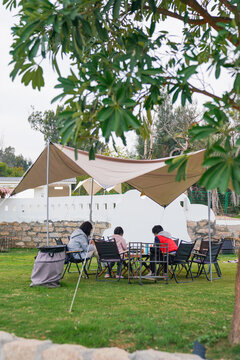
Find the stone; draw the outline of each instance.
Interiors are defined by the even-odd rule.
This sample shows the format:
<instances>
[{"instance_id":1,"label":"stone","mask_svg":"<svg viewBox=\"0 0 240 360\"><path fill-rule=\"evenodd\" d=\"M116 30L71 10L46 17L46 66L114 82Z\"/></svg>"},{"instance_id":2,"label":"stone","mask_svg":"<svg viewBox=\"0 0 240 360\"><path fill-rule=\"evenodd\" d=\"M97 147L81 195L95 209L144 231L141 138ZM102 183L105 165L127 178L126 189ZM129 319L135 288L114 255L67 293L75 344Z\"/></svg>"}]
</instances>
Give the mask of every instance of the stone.
<instances>
[{"instance_id":1,"label":"stone","mask_svg":"<svg viewBox=\"0 0 240 360\"><path fill-rule=\"evenodd\" d=\"M22 240L25 242L28 242L32 240L33 239L29 236L23 236Z\"/></svg>"},{"instance_id":2,"label":"stone","mask_svg":"<svg viewBox=\"0 0 240 360\"><path fill-rule=\"evenodd\" d=\"M114 348L102 348L96 349L93 353L91 360L129 360L128 353L125 351L121 349L113 347Z\"/></svg>"},{"instance_id":3,"label":"stone","mask_svg":"<svg viewBox=\"0 0 240 360\"><path fill-rule=\"evenodd\" d=\"M209 233L209 229L207 228L202 229L200 230L199 228L198 233L198 234L203 235L204 235ZM213 233L213 229L211 229L210 232Z\"/></svg>"},{"instance_id":4,"label":"stone","mask_svg":"<svg viewBox=\"0 0 240 360\"><path fill-rule=\"evenodd\" d=\"M28 233L29 236L36 236L36 232L30 231Z\"/></svg>"},{"instance_id":5,"label":"stone","mask_svg":"<svg viewBox=\"0 0 240 360\"><path fill-rule=\"evenodd\" d=\"M192 227L196 226L197 223L192 221L187 221L187 226Z\"/></svg>"},{"instance_id":6,"label":"stone","mask_svg":"<svg viewBox=\"0 0 240 360\"><path fill-rule=\"evenodd\" d=\"M22 227L18 226L14 226L13 229L15 231L22 231Z\"/></svg>"},{"instance_id":7,"label":"stone","mask_svg":"<svg viewBox=\"0 0 240 360\"><path fill-rule=\"evenodd\" d=\"M57 232L53 232L49 234L49 237L52 238L58 237L58 233Z\"/></svg>"},{"instance_id":8,"label":"stone","mask_svg":"<svg viewBox=\"0 0 240 360\"><path fill-rule=\"evenodd\" d=\"M148 349L150 350L137 351L129 356L129 359L134 360L198 360L202 359L197 355L187 354L174 353L170 353L158 351L152 349Z\"/></svg>"},{"instance_id":9,"label":"stone","mask_svg":"<svg viewBox=\"0 0 240 360\"><path fill-rule=\"evenodd\" d=\"M15 244L16 246L23 247L24 246L24 242L20 241L22 242L16 242Z\"/></svg>"},{"instance_id":10,"label":"stone","mask_svg":"<svg viewBox=\"0 0 240 360\"><path fill-rule=\"evenodd\" d=\"M10 334L6 332L2 331L0 331L0 344L2 345L6 343L10 342L14 340L16 340L16 336L14 334Z\"/></svg>"},{"instance_id":11,"label":"stone","mask_svg":"<svg viewBox=\"0 0 240 360\"><path fill-rule=\"evenodd\" d=\"M71 345L65 344L67 345L54 345L46 350L42 352L42 360L84 360L83 353L82 349L83 350L87 349L86 348L80 345Z\"/></svg>"},{"instance_id":12,"label":"stone","mask_svg":"<svg viewBox=\"0 0 240 360\"><path fill-rule=\"evenodd\" d=\"M41 227L37 226L34 226L33 229L33 231L37 232L36 233L41 231Z\"/></svg>"},{"instance_id":13,"label":"stone","mask_svg":"<svg viewBox=\"0 0 240 360\"><path fill-rule=\"evenodd\" d=\"M26 225L25 225L21 228L25 231L28 231L32 228L30 226Z\"/></svg>"},{"instance_id":14,"label":"stone","mask_svg":"<svg viewBox=\"0 0 240 360\"><path fill-rule=\"evenodd\" d=\"M31 340L19 339L15 341L13 341L8 343L3 346L2 352L4 356L4 360L35 360L35 355L39 345L41 345L42 341L38 340Z\"/></svg>"}]
</instances>

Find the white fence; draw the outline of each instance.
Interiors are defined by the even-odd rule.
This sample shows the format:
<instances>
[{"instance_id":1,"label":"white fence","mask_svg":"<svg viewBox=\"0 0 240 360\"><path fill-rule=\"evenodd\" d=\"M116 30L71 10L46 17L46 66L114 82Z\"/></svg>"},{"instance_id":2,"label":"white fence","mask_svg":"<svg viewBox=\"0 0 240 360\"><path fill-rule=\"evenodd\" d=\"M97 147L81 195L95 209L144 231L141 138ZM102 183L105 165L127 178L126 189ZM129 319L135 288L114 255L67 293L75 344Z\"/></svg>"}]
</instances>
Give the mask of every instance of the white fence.
<instances>
[{"instance_id":1,"label":"white fence","mask_svg":"<svg viewBox=\"0 0 240 360\"><path fill-rule=\"evenodd\" d=\"M35 221L42 222L46 220L47 212L47 208L46 199L39 198L23 199L18 198L12 199L0 199L0 222L26 222ZM74 221L88 220L90 215L90 206L91 200L90 196L75 196L71 197L55 197L49 198L49 219L53 221L67 220ZM122 200L123 195L97 195L93 197L92 217L94 221L104 221L108 222L110 219L113 211Z\"/></svg>"}]
</instances>

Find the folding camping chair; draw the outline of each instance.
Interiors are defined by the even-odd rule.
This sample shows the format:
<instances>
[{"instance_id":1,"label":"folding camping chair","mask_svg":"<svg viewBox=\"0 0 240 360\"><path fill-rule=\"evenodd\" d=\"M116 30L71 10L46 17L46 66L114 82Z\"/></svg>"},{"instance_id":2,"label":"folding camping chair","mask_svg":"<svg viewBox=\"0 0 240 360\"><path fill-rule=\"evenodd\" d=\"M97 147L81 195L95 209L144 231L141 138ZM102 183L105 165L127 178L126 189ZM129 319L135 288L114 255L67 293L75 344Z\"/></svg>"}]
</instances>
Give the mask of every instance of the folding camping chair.
<instances>
[{"instance_id":1,"label":"folding camping chair","mask_svg":"<svg viewBox=\"0 0 240 360\"><path fill-rule=\"evenodd\" d=\"M66 244L66 255L65 262L66 266L63 273L61 278L63 278L67 270L69 274L70 273L78 272L80 274L79 264L84 264L84 259L81 255L81 252L83 251L70 251L69 252L68 247ZM87 258L83 269L86 276L87 279L88 277L87 266L88 260L89 262L90 258ZM70 271L70 269L72 264L75 264L77 268L77 271ZM74 254L77 254L77 257L74 256Z\"/></svg>"},{"instance_id":2,"label":"folding camping chair","mask_svg":"<svg viewBox=\"0 0 240 360\"><path fill-rule=\"evenodd\" d=\"M235 252L235 242L233 238L229 237L230 238L224 238L222 239L223 243L221 250L221 253L224 254L234 254Z\"/></svg>"},{"instance_id":3,"label":"folding camping chair","mask_svg":"<svg viewBox=\"0 0 240 360\"><path fill-rule=\"evenodd\" d=\"M179 281L178 277L184 268L186 271L186 277L188 277L189 272L191 276L191 281L193 281L193 276L191 271L190 262L190 257L195 243L189 243L182 241L181 241L175 255L170 257L169 259L169 263L171 267L172 279L174 276L174 278L177 283L181 283L190 282L188 281Z\"/></svg>"},{"instance_id":4,"label":"folding camping chair","mask_svg":"<svg viewBox=\"0 0 240 360\"><path fill-rule=\"evenodd\" d=\"M107 241L105 241L101 239L94 239L94 242L99 256L98 263L98 267L96 275L96 280L100 280L99 277L108 269L110 275L111 277L112 272L112 268L111 264L116 263L120 264L120 273L121 275L122 266L126 266L126 264L124 258L124 254L120 255L118 249L115 239L110 239ZM105 263L106 265L104 269L102 271L102 268L101 263ZM120 280L121 276L118 276L118 281Z\"/></svg>"},{"instance_id":5,"label":"folding camping chair","mask_svg":"<svg viewBox=\"0 0 240 360\"><path fill-rule=\"evenodd\" d=\"M211 260L211 264L214 265L216 271L212 273L218 274L217 275L217 277L211 279L213 280L220 279L222 274L220 268L218 264L218 256L221 250L223 242L218 242L220 243L211 243L211 259L210 258L210 250L209 246L208 249L205 254L201 254L199 253L194 255L191 261L190 268L192 268L192 264L194 263L198 265L197 271L195 277L199 277L204 271L205 277L206 275L207 280L211 280L209 276L210 270L210 260Z\"/></svg>"}]
</instances>

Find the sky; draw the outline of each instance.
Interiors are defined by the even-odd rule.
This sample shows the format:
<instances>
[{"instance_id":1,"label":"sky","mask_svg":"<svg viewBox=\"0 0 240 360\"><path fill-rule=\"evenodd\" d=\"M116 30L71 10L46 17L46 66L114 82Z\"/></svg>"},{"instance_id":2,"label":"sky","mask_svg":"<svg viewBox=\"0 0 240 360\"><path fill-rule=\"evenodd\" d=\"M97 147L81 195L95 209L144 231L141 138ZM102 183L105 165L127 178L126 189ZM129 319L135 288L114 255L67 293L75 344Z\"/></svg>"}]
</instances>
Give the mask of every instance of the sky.
<instances>
[{"instance_id":1,"label":"sky","mask_svg":"<svg viewBox=\"0 0 240 360\"><path fill-rule=\"evenodd\" d=\"M42 111L55 108L51 104L51 99L59 93L53 88L56 81L56 77L51 70L50 65L46 72L46 85L41 91L33 90L31 86L26 87L17 77L13 83L9 75L12 67L8 65L11 60L9 53L11 44L11 27L14 23L13 15L0 4L0 42L1 56L0 77L1 81L0 92L0 147L4 148L8 146L14 146L16 155L22 154L26 158L30 159L34 161L43 149L44 145L43 134L32 130L27 120L32 111L31 105L37 110Z\"/></svg>"},{"instance_id":2,"label":"sky","mask_svg":"<svg viewBox=\"0 0 240 360\"><path fill-rule=\"evenodd\" d=\"M0 42L1 56L0 77L1 81L0 92L0 148L10 146L14 147L16 155L22 154L24 157L33 161L39 156L44 147L44 142L43 135L36 131L32 130L28 122L28 118L32 111L32 105L36 111L43 111L56 108L51 104L51 100L60 92L53 88L57 81L57 77L52 70L50 65L44 67L45 81L45 86L41 91L35 90L30 86L26 86L20 82L20 78L16 78L13 83L10 78L11 66L8 65L11 60L9 53L11 44L11 27L14 23L14 17L1 3L0 8ZM214 88L220 93L223 88L229 88L230 84L226 80L225 76L221 75L217 85L213 79L206 77L210 83L214 83ZM177 28L176 19L166 23L164 21L164 26L163 30L171 29L175 28L176 32L180 33ZM133 135L129 135L128 142L130 151L133 151L135 139ZM200 106L207 99L202 96L198 95L195 98Z\"/></svg>"}]
</instances>

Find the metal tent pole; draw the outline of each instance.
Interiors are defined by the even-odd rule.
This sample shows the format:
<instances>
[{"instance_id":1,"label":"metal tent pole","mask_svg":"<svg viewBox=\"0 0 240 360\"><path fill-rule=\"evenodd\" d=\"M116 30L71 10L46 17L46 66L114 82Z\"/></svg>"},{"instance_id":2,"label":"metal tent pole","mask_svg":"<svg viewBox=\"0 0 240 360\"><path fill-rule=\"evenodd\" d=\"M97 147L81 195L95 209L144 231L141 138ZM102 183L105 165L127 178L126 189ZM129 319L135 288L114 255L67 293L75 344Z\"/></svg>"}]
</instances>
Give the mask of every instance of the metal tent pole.
<instances>
[{"instance_id":1,"label":"metal tent pole","mask_svg":"<svg viewBox=\"0 0 240 360\"><path fill-rule=\"evenodd\" d=\"M47 246L49 246L49 154L50 142L48 137L47 144Z\"/></svg>"},{"instance_id":2,"label":"metal tent pole","mask_svg":"<svg viewBox=\"0 0 240 360\"><path fill-rule=\"evenodd\" d=\"M95 228L96 224L94 224L92 232L91 240L90 240L88 245L86 254L83 262L81 271L79 275L77 283L72 300L69 310L70 314L72 311L72 310L75 299L80 282L81 278L82 278L82 274L86 263L87 257L89 250L89 246L90 248L91 241L93 237L94 231L95 233Z\"/></svg>"},{"instance_id":3,"label":"metal tent pole","mask_svg":"<svg viewBox=\"0 0 240 360\"><path fill-rule=\"evenodd\" d=\"M207 191L208 203L208 222L209 238L209 249L210 263L209 265L210 269L209 267L210 273L210 281L212 281L212 259L211 254L212 256L211 252L212 248L211 250L211 226L210 215L211 199L211 191Z\"/></svg>"},{"instance_id":4,"label":"metal tent pole","mask_svg":"<svg viewBox=\"0 0 240 360\"><path fill-rule=\"evenodd\" d=\"M93 199L93 186L94 180L92 177L91 181L92 179L91 184L91 197L90 212L90 217L89 218L91 223L92 221L92 213Z\"/></svg>"}]
</instances>

